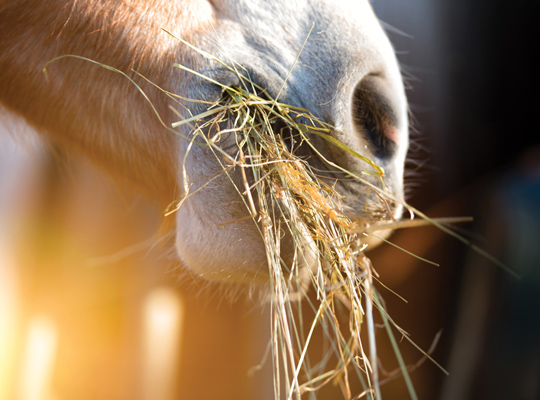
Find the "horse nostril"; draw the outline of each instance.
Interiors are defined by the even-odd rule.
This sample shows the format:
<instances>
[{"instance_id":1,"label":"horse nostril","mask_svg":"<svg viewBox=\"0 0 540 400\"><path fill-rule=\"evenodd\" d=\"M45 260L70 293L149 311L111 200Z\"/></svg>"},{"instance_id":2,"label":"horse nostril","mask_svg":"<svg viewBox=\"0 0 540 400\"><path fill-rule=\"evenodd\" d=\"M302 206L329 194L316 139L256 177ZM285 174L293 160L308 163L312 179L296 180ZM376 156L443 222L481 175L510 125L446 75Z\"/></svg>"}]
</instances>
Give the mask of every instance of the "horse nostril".
<instances>
[{"instance_id":1,"label":"horse nostril","mask_svg":"<svg viewBox=\"0 0 540 400\"><path fill-rule=\"evenodd\" d=\"M359 82L353 92L352 107L352 114L354 123L356 130L368 141L368 146L373 154L380 159L390 159L396 152L399 141L398 118L396 114L393 96L390 86L384 79L376 75L368 75Z\"/></svg>"}]
</instances>

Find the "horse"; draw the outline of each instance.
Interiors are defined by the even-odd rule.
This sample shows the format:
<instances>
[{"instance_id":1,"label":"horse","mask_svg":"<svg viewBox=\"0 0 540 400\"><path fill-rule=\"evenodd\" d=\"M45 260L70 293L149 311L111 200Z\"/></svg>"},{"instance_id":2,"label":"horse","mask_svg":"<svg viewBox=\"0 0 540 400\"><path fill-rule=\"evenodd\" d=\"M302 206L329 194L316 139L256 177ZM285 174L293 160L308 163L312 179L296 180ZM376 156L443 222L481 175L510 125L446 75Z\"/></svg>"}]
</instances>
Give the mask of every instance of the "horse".
<instances>
[{"instance_id":1,"label":"horse","mask_svg":"<svg viewBox=\"0 0 540 400\"><path fill-rule=\"evenodd\" d=\"M55 0L44 2L2 0L0 4L0 94L3 121L19 120L23 123L4 123L13 139L19 140L21 124L37 132L57 153L83 156L108 174L126 193L133 189L160 211L181 201L174 215L164 218L174 240L175 259L198 280L238 285L266 285L269 281L265 246L257 226L230 180L222 174L220 161L205 147L192 144L193 127L185 123L171 132L171 123L203 113L209 105L218 103L224 88L241 86L239 75L219 61L239 67L271 99L305 109L332 127L331 136L381 166L385 170L384 184L397 200L403 198L404 163L408 146L408 114L403 82L393 48L368 1L202 0L128 0L113 2L105 0ZM363 169L362 160L324 141L314 142L323 156L351 172ZM365 207L363 186L333 177L336 187L353 213L361 214ZM390 218L399 218L403 210L399 203L388 205ZM285 261L293 258L294 246L284 244L282 254ZM232 168L232 181L242 181L240 168ZM234 143L234 134L224 139L224 147ZM181 99L182 108L171 100L171 96ZM173 68L175 63L186 68Z\"/></svg>"}]
</instances>

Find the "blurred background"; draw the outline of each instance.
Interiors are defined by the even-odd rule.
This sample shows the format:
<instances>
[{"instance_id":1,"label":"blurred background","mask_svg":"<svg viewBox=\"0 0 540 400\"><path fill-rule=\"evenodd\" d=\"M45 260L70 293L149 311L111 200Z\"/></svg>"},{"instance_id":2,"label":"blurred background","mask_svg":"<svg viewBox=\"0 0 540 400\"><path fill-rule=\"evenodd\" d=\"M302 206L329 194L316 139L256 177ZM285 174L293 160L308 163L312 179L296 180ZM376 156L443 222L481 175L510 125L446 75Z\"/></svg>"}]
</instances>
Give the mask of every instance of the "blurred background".
<instances>
[{"instance_id":1,"label":"blurred background","mask_svg":"<svg viewBox=\"0 0 540 400\"><path fill-rule=\"evenodd\" d=\"M431 216L474 216L474 223L460 226L460 233L519 274L519 279L460 242L430 227L397 232L391 240L416 254L441 264L434 268L386 245L375 250L370 255L384 282L409 302L405 303L389 293L384 294L391 316L451 374L447 375L411 346L401 345L407 364L420 366L411 374L420 399L540 399L540 137L536 129L538 77L538 1L430 0L373 0L372 5L387 29L407 78L413 130L408 175L410 203ZM167 238L154 245L159 215L136 194L122 194L99 170L30 139L22 147L0 134L0 395L0 399L40 400L97 399L262 399L260 393L270 393L269 369L241 374L262 361L270 317L252 306L252 300L223 301L220 294L188 279L179 280L180 271L167 250ZM383 387L384 399L405 399L404 384L398 378ZM383 346L380 363L388 372L396 368ZM6 120L3 125L17 125L20 121Z\"/></svg>"},{"instance_id":2,"label":"blurred background","mask_svg":"<svg viewBox=\"0 0 540 400\"><path fill-rule=\"evenodd\" d=\"M410 85L408 93L415 129L411 149L411 170L420 162L418 173L409 177L412 186L410 202L433 216L469 215L474 217L474 223L461 226L460 233L496 257L519 275L518 279L458 241L432 231L424 233L399 232L395 239L409 243L416 241L420 254L442 265L436 271L426 265L403 272L393 288L410 301L408 305L396 304L396 315L405 315L400 321L423 348L428 348L438 329L443 333L433 356L451 373L447 376L425 364L416 373L423 399L540 399L540 135L536 124L539 103L535 92L539 89L537 49L539 1L483 1L374 0L373 5L380 18L396 29L389 32ZM399 264L387 272L389 279L401 268ZM413 317L408 317L412 307L417 311ZM435 303L425 298L438 299Z\"/></svg>"}]
</instances>

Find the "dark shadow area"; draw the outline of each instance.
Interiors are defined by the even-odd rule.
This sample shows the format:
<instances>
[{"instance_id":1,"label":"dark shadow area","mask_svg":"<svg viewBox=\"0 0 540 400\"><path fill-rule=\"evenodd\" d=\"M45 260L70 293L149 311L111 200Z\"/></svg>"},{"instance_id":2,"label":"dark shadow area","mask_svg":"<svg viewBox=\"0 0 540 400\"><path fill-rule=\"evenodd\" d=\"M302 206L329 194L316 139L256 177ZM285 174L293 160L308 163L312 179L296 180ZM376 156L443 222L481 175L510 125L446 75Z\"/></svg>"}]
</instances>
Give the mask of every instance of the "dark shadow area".
<instances>
[{"instance_id":1,"label":"dark shadow area","mask_svg":"<svg viewBox=\"0 0 540 400\"><path fill-rule=\"evenodd\" d=\"M413 0L405 2L376 0L373 5L381 20L410 36L389 31L410 86L408 93L413 117L413 129L411 151L410 202L433 216L473 215L475 223L461 227L460 232L518 274L519 280L466 245L434 233L407 233L409 238L396 236L394 240L407 242L423 256L441 264L437 273L427 267L408 266L407 262L398 262L394 270L384 271L390 281L396 276L393 288L410 301L404 305L389 299L389 309L397 309L397 318L423 348L427 348L439 329L444 330L433 356L451 373L448 377L431 366L422 366L413 376L419 388L419 397L426 399L540 399L540 238L540 136L536 127L538 78L537 48L539 5L538 1L447 1L434 3L424 0ZM414 316L399 319L399 313ZM425 246L417 245L423 239Z\"/></svg>"}]
</instances>

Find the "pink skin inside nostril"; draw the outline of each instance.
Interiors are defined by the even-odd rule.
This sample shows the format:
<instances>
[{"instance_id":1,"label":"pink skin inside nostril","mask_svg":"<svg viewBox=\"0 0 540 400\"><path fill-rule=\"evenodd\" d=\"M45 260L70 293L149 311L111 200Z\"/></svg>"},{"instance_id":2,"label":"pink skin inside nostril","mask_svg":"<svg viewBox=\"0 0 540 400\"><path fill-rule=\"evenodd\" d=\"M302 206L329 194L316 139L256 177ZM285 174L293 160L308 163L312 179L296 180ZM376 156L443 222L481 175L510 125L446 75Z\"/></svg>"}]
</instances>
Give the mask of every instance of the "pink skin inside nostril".
<instances>
[{"instance_id":1,"label":"pink skin inside nostril","mask_svg":"<svg viewBox=\"0 0 540 400\"><path fill-rule=\"evenodd\" d=\"M385 124L381 127L384 136L395 143L399 146L400 145L401 137L399 130L399 129L391 125Z\"/></svg>"}]
</instances>

